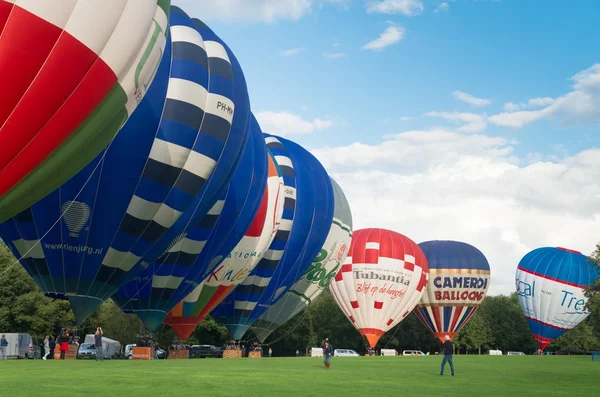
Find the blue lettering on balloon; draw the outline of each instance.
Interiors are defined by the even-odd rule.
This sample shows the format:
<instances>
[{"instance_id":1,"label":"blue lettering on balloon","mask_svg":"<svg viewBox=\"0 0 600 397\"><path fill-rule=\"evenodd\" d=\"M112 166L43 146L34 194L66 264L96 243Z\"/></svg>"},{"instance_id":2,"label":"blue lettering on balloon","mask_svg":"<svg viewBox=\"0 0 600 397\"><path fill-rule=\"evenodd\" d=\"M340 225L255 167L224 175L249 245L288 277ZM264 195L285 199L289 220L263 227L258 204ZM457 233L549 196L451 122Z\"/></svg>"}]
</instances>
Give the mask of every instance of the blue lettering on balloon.
<instances>
[{"instance_id":1,"label":"blue lettering on balloon","mask_svg":"<svg viewBox=\"0 0 600 397\"><path fill-rule=\"evenodd\" d=\"M535 281L531 284L525 282L518 279L516 279L516 288L517 294L518 296L527 297L532 297L532 299L535 295Z\"/></svg>"}]
</instances>

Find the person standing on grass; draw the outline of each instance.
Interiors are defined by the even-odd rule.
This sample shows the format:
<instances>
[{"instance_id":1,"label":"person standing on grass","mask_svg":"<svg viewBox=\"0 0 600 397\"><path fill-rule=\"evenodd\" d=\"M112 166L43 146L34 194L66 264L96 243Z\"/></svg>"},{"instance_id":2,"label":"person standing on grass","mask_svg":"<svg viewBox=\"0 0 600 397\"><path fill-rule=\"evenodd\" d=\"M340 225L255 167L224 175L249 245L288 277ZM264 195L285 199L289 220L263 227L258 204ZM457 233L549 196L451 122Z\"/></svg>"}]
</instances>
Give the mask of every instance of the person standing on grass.
<instances>
[{"instance_id":1,"label":"person standing on grass","mask_svg":"<svg viewBox=\"0 0 600 397\"><path fill-rule=\"evenodd\" d=\"M330 365L331 358L334 354L333 346L330 344L328 338L326 338L323 342L322 348L323 350L323 358L326 370L327 369L329 369Z\"/></svg>"},{"instance_id":2,"label":"person standing on grass","mask_svg":"<svg viewBox=\"0 0 600 397\"><path fill-rule=\"evenodd\" d=\"M59 336L60 354L60 360L64 360L67 352L68 352L68 341L69 337L65 329L64 328L60 337Z\"/></svg>"},{"instance_id":3,"label":"person standing on grass","mask_svg":"<svg viewBox=\"0 0 600 397\"><path fill-rule=\"evenodd\" d=\"M446 363L449 363L451 371L451 375L454 376L454 368L452 359L453 351L453 345L448 335L445 336L445 341L442 346L443 350L444 356L441 366L441 370L440 375L443 375L444 370Z\"/></svg>"},{"instance_id":4,"label":"person standing on grass","mask_svg":"<svg viewBox=\"0 0 600 397\"><path fill-rule=\"evenodd\" d=\"M7 359L8 342L5 336L5 334L3 334L0 338L0 359Z\"/></svg>"},{"instance_id":5,"label":"person standing on grass","mask_svg":"<svg viewBox=\"0 0 600 397\"><path fill-rule=\"evenodd\" d=\"M101 327L97 327L94 337L95 342L96 358L97 362L98 360L102 361L103 359L103 343L102 345L103 332Z\"/></svg>"},{"instance_id":6,"label":"person standing on grass","mask_svg":"<svg viewBox=\"0 0 600 397\"><path fill-rule=\"evenodd\" d=\"M49 359L53 360L54 358L56 343L56 341L54 335L51 335L49 339L49 355L48 359Z\"/></svg>"}]
</instances>

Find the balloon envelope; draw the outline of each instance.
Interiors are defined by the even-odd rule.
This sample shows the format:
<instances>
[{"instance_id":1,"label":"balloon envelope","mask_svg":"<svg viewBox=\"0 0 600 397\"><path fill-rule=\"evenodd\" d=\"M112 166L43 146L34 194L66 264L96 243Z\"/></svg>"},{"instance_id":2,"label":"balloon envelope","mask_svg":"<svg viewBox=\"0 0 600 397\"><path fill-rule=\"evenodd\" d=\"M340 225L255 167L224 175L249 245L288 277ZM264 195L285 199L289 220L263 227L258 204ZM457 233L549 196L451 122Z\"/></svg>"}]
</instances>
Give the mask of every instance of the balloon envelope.
<instances>
[{"instance_id":1,"label":"balloon envelope","mask_svg":"<svg viewBox=\"0 0 600 397\"><path fill-rule=\"evenodd\" d=\"M283 210L283 181L274 158L269 151L269 167L267 185L260 206L249 228L233 250L229 254L210 274L204 281L170 312L163 322L172 328L182 340L187 340L198 324L240 283L244 281L249 274L258 263L273 240L279 227Z\"/></svg>"},{"instance_id":2,"label":"balloon envelope","mask_svg":"<svg viewBox=\"0 0 600 397\"><path fill-rule=\"evenodd\" d=\"M368 341L370 346L374 348L381 336L404 319L413 309L422 297L428 281L428 263L423 251L416 243L404 235L390 230L373 228L354 231L348 255L344 264L329 287L335 301L354 326Z\"/></svg>"},{"instance_id":3,"label":"balloon envelope","mask_svg":"<svg viewBox=\"0 0 600 397\"><path fill-rule=\"evenodd\" d=\"M0 110L0 223L31 206L80 171L106 147L140 102L154 77L164 51L170 0L118 0L93 6L85 1L0 1Z\"/></svg>"},{"instance_id":4,"label":"balloon envelope","mask_svg":"<svg viewBox=\"0 0 600 397\"><path fill-rule=\"evenodd\" d=\"M177 235L183 231L179 219L192 205L209 209L214 204L216 192L206 195L217 161L222 159L225 146L237 146L236 158L244 146L234 143L242 139L229 139L230 114L217 109L214 97L207 93L209 77L199 34L189 27L193 23L186 15L176 15L171 21L169 38L155 78L146 96L107 150L57 190L19 215L1 225L0 234L46 295L69 300L80 324L94 309L156 259L173 239L168 234L177 225ZM221 103L227 103L226 98L220 97Z\"/></svg>"},{"instance_id":5,"label":"balloon envelope","mask_svg":"<svg viewBox=\"0 0 600 397\"><path fill-rule=\"evenodd\" d=\"M587 299L584 294L584 289L592 285L598 277L596 269L593 262L579 252L563 248L545 247L535 249L524 256L517 267L515 284L519 302L535 340L539 342L542 351L554 340L576 326L588 316L589 312L586 308Z\"/></svg>"},{"instance_id":6,"label":"balloon envelope","mask_svg":"<svg viewBox=\"0 0 600 397\"><path fill-rule=\"evenodd\" d=\"M252 329L261 343L276 329L281 326L307 308L309 304L327 288L346 259L352 236L352 217L350 207L341 188L331 177L334 194L334 216L326 240L319 253L300 279L292 286L278 302L273 305L253 324Z\"/></svg>"},{"instance_id":7,"label":"balloon envelope","mask_svg":"<svg viewBox=\"0 0 600 397\"><path fill-rule=\"evenodd\" d=\"M428 241L419 244L427 259L429 270L429 279L426 291L415 310L415 314L431 333L444 343L446 335L452 339L468 321L475 312L483 300L488 289L490 280L490 269L488 261L480 250L466 243L455 241Z\"/></svg>"}]
</instances>

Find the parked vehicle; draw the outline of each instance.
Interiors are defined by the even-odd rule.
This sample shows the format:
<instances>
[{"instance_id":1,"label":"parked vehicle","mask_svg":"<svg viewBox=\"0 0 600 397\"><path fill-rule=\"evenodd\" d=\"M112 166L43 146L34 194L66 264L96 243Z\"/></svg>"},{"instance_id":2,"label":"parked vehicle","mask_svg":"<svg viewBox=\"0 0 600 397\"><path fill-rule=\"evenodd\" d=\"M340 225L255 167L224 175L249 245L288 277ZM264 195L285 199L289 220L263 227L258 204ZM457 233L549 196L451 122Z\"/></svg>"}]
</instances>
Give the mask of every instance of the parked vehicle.
<instances>
[{"instance_id":1,"label":"parked vehicle","mask_svg":"<svg viewBox=\"0 0 600 397\"><path fill-rule=\"evenodd\" d=\"M95 344L91 343L84 343L80 345L79 345L76 357L76 359L96 359L96 349Z\"/></svg>"},{"instance_id":2,"label":"parked vehicle","mask_svg":"<svg viewBox=\"0 0 600 397\"><path fill-rule=\"evenodd\" d=\"M356 351L349 349L335 349L334 352L334 356L338 357L342 357L346 356L350 357L351 356L353 357L360 356Z\"/></svg>"},{"instance_id":3,"label":"parked vehicle","mask_svg":"<svg viewBox=\"0 0 600 397\"><path fill-rule=\"evenodd\" d=\"M217 358L222 357L222 350L220 353L214 345L192 345L190 350L190 354L191 358L206 358L208 357L213 358Z\"/></svg>"},{"instance_id":4,"label":"parked vehicle","mask_svg":"<svg viewBox=\"0 0 600 397\"><path fill-rule=\"evenodd\" d=\"M404 350L402 355L405 356L425 356L426 354L419 350Z\"/></svg>"},{"instance_id":5,"label":"parked vehicle","mask_svg":"<svg viewBox=\"0 0 600 397\"><path fill-rule=\"evenodd\" d=\"M168 359L168 351L164 350L159 347L157 350L158 355L158 359Z\"/></svg>"},{"instance_id":6,"label":"parked vehicle","mask_svg":"<svg viewBox=\"0 0 600 397\"><path fill-rule=\"evenodd\" d=\"M132 359L132 348L137 346L135 345L137 344L129 344L125 346L124 352L123 354L124 358L128 359Z\"/></svg>"},{"instance_id":7,"label":"parked vehicle","mask_svg":"<svg viewBox=\"0 0 600 397\"><path fill-rule=\"evenodd\" d=\"M20 359L28 359L41 358L41 349L36 340L28 334L22 333L8 333L0 332L0 335L4 333L8 343L6 351L7 358Z\"/></svg>"}]
</instances>

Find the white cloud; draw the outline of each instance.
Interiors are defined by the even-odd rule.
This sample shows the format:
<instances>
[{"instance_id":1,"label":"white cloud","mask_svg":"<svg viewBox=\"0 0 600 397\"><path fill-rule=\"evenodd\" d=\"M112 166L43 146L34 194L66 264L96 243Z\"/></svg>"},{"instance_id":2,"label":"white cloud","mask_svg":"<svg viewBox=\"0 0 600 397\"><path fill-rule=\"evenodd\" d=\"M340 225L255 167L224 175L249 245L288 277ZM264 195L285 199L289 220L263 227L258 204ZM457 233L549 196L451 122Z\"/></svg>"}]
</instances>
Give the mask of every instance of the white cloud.
<instances>
[{"instance_id":1,"label":"white cloud","mask_svg":"<svg viewBox=\"0 0 600 397\"><path fill-rule=\"evenodd\" d=\"M509 102L504 105L504 110L506 110L508 112L514 112L520 110L522 105L517 104L512 102Z\"/></svg>"},{"instance_id":2,"label":"white cloud","mask_svg":"<svg viewBox=\"0 0 600 397\"><path fill-rule=\"evenodd\" d=\"M396 43L402 40L405 34L405 29L401 27L394 26L390 26L376 39L366 44L361 48L368 50L380 51L384 48Z\"/></svg>"},{"instance_id":3,"label":"white cloud","mask_svg":"<svg viewBox=\"0 0 600 397\"><path fill-rule=\"evenodd\" d=\"M327 58L332 59L337 59L341 58L345 56L345 53L340 52L338 53L326 53L323 55Z\"/></svg>"},{"instance_id":4,"label":"white cloud","mask_svg":"<svg viewBox=\"0 0 600 397\"><path fill-rule=\"evenodd\" d=\"M449 5L448 2L444 2L446 1L442 2L441 2L438 7L434 10L434 13L438 13L441 12L446 11L449 9Z\"/></svg>"},{"instance_id":5,"label":"white cloud","mask_svg":"<svg viewBox=\"0 0 600 397\"><path fill-rule=\"evenodd\" d=\"M305 50L305 48L301 47L302 48L297 48L281 51L280 55L281 54L283 56L293 56L297 55L301 52Z\"/></svg>"},{"instance_id":6,"label":"white cloud","mask_svg":"<svg viewBox=\"0 0 600 397\"><path fill-rule=\"evenodd\" d=\"M533 98L528 101L528 106L533 107L541 107L550 105L554 103L554 99L549 97L540 97L536 98Z\"/></svg>"},{"instance_id":7,"label":"white cloud","mask_svg":"<svg viewBox=\"0 0 600 397\"><path fill-rule=\"evenodd\" d=\"M308 121L297 115L286 111L279 112L269 111L256 112L255 116L260 125L262 130L267 133L283 136L295 135L312 133L317 130L322 130L330 128L334 125L333 121L326 119L317 118L312 121Z\"/></svg>"},{"instance_id":8,"label":"white cloud","mask_svg":"<svg viewBox=\"0 0 600 397\"><path fill-rule=\"evenodd\" d=\"M600 121L600 63L578 73L571 78L573 90L566 94L557 98L543 97L530 99L527 104L520 104L516 106L512 103L504 105L506 111L489 117L489 121L494 124L507 127L518 128L542 119L557 119L566 126ZM540 108L533 110L523 110L530 108Z\"/></svg>"},{"instance_id":9,"label":"white cloud","mask_svg":"<svg viewBox=\"0 0 600 397\"><path fill-rule=\"evenodd\" d=\"M244 21L268 23L272 23L278 20L297 20L310 13L313 7L317 5L320 6L328 4L339 6L347 6L352 0L248 0L173 0L171 4L181 7L186 13L192 17L199 18L206 21L217 20L229 22L238 21Z\"/></svg>"},{"instance_id":10,"label":"white cloud","mask_svg":"<svg viewBox=\"0 0 600 397\"><path fill-rule=\"evenodd\" d=\"M488 99L478 98L470 94L460 91L454 91L453 94L454 98L458 100L469 104L473 106L479 106L477 107L491 105L492 101Z\"/></svg>"},{"instance_id":11,"label":"white cloud","mask_svg":"<svg viewBox=\"0 0 600 397\"><path fill-rule=\"evenodd\" d=\"M590 150L551 162L537 154L521 160L514 156L514 143L504 138L474 134L466 135L442 129L425 131L409 131L395 135L376 145L357 143L341 147L319 149L312 151L344 190L352 209L355 228L376 227L388 228L404 234L417 242L435 239L450 239L468 242L479 248L489 260L492 271L491 294L512 292L514 288L514 272L519 261L528 251L541 246L564 246L590 254L599 239L600 211L596 200L600 192L600 150Z\"/></svg>"},{"instance_id":12,"label":"white cloud","mask_svg":"<svg viewBox=\"0 0 600 397\"><path fill-rule=\"evenodd\" d=\"M463 124L456 130L465 133L475 133L483 131L487 128L486 118L485 115L481 115L473 113L447 112L428 112L424 114L429 117L434 117L441 118L456 124Z\"/></svg>"},{"instance_id":13,"label":"white cloud","mask_svg":"<svg viewBox=\"0 0 600 397\"><path fill-rule=\"evenodd\" d=\"M423 2L420 0L369 0L367 3L367 12L370 13L399 14L403 14L407 16L415 16L421 14L424 9Z\"/></svg>"},{"instance_id":14,"label":"white cloud","mask_svg":"<svg viewBox=\"0 0 600 397\"><path fill-rule=\"evenodd\" d=\"M412 120L412 117L408 116L404 116L400 117L400 120L403 121L408 121Z\"/></svg>"}]
</instances>

